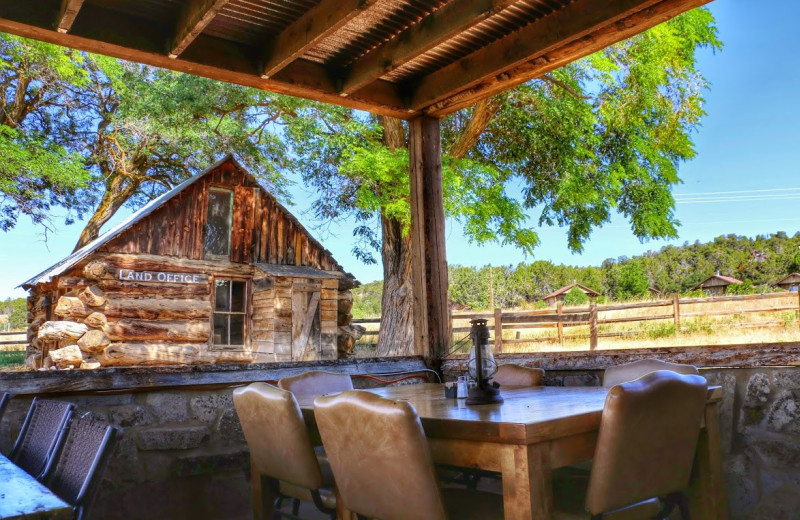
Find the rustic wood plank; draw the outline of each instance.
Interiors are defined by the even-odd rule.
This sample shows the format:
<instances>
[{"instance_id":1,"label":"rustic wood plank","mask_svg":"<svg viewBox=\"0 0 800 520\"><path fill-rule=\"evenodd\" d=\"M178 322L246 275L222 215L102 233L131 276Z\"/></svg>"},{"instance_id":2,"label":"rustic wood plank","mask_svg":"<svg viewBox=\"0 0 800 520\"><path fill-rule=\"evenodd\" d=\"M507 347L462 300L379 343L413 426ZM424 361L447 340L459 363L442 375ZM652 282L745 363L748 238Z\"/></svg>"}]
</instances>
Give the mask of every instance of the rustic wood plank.
<instances>
[{"instance_id":1,"label":"rustic wood plank","mask_svg":"<svg viewBox=\"0 0 800 520\"><path fill-rule=\"evenodd\" d=\"M372 5L377 0L324 0L308 10L299 18L290 24L269 43L261 78L266 79L271 77L312 48L325 38L332 34L356 16Z\"/></svg>"},{"instance_id":2,"label":"rustic wood plank","mask_svg":"<svg viewBox=\"0 0 800 520\"><path fill-rule=\"evenodd\" d=\"M56 30L60 33L68 33L76 17L84 2L84 0L61 0L61 5L56 25Z\"/></svg>"},{"instance_id":3,"label":"rustic wood plank","mask_svg":"<svg viewBox=\"0 0 800 520\"><path fill-rule=\"evenodd\" d=\"M412 276L414 296L415 350L430 359L440 359L449 352L450 329L448 297L448 281L444 231L445 227L443 204L440 125L438 119L421 117L410 121L409 151L411 212Z\"/></svg>"},{"instance_id":4,"label":"rustic wood plank","mask_svg":"<svg viewBox=\"0 0 800 520\"><path fill-rule=\"evenodd\" d=\"M160 388L199 387L206 385L236 385L259 381L274 380L304 372L313 369L317 369L340 373L363 374L393 373L426 369L422 357L403 357L350 359L309 362L272 363L186 366L106 368L89 371L0 372L0 388L13 388L16 396L53 395L102 391L111 391L120 393L148 391Z\"/></svg>"},{"instance_id":5,"label":"rustic wood plank","mask_svg":"<svg viewBox=\"0 0 800 520\"><path fill-rule=\"evenodd\" d=\"M358 59L347 73L341 91L344 96L362 88L371 82L407 63L417 56L430 50L461 32L479 23L514 3L514 0L479 0L467 2L451 2L431 14L418 23L381 45L371 50Z\"/></svg>"},{"instance_id":6,"label":"rustic wood plank","mask_svg":"<svg viewBox=\"0 0 800 520\"><path fill-rule=\"evenodd\" d=\"M187 0L183 5L176 24L168 56L173 59L178 57L207 26L230 0Z\"/></svg>"},{"instance_id":7,"label":"rustic wood plank","mask_svg":"<svg viewBox=\"0 0 800 520\"><path fill-rule=\"evenodd\" d=\"M33 11L23 2L4 2L0 26L1 31L60 45L205 77L294 96L299 96L399 118L407 118L409 113L395 85L381 80L374 82L347 97L340 96L336 84L322 65L302 59L294 61L269 80L261 78L255 49L232 42L199 34L191 45L176 58L170 58L164 50L164 36L159 25L142 18L129 16L103 6L86 3L70 33L62 34L53 30L53 15L49 10Z\"/></svg>"},{"instance_id":8,"label":"rustic wood plank","mask_svg":"<svg viewBox=\"0 0 800 520\"><path fill-rule=\"evenodd\" d=\"M471 86L488 76L495 76L506 70L552 50L568 41L580 38L598 29L613 23L657 2L659 0L622 0L610 3L604 0L581 0L572 3L539 20L534 22L427 76L419 84L411 103L412 109L420 109L447 97L451 93Z\"/></svg>"},{"instance_id":9,"label":"rustic wood plank","mask_svg":"<svg viewBox=\"0 0 800 520\"><path fill-rule=\"evenodd\" d=\"M570 38L570 30L576 28L576 24L593 17L581 18L581 14L576 14L573 20L556 20L555 14L571 12L587 2L576 2L548 16L550 27L542 27L542 39L548 34L551 42L553 31L559 32L562 41L556 42L549 51L529 55L523 62L511 67L503 66L515 59L497 60L494 72L489 72L483 79L471 80L471 87L464 79L475 78L478 65L483 66L485 71L493 68L486 56L495 52L502 52L501 45L510 52L510 56L518 56L510 39L488 51L491 46L484 47L479 53L468 56L469 62L459 60L452 65L426 77L418 85L410 107L424 106L422 112L435 117L441 117L461 109L474 105L477 101L514 87L646 30L686 11L706 4L711 0L665 0L655 4L651 1L641 2L646 8L598 28L578 38ZM524 35L519 41L519 45L527 45L528 35L537 22L514 33L513 38ZM613 6L631 5L631 1L610 3L597 0L597 9L607 9ZM444 76L450 77L449 92L443 94L441 89ZM460 68L457 63L471 69L469 74L460 77ZM452 82L454 78L461 78L461 81ZM438 97L441 101L432 101Z\"/></svg>"}]
</instances>

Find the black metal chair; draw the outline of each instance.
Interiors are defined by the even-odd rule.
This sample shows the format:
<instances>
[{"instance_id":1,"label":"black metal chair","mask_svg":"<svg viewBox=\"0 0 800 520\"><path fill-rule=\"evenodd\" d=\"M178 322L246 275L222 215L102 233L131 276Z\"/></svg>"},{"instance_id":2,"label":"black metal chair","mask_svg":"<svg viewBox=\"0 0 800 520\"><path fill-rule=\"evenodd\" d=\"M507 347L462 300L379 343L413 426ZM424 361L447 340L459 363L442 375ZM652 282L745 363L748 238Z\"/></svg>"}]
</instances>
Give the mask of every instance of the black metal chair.
<instances>
[{"instance_id":1,"label":"black metal chair","mask_svg":"<svg viewBox=\"0 0 800 520\"><path fill-rule=\"evenodd\" d=\"M2 420L4 413L9 402L12 396L7 392L0 392L0 420Z\"/></svg>"},{"instance_id":2,"label":"black metal chair","mask_svg":"<svg viewBox=\"0 0 800 520\"><path fill-rule=\"evenodd\" d=\"M85 518L91 501L103 472L118 431L115 427L94 419L78 417L70 413L69 424L59 435L53 455L44 472L43 482L52 491L62 499L73 506L76 520Z\"/></svg>"},{"instance_id":3,"label":"black metal chair","mask_svg":"<svg viewBox=\"0 0 800 520\"><path fill-rule=\"evenodd\" d=\"M10 460L36 478L40 479L56 445L56 441L66 425L70 413L74 407L72 403L34 398L17 439L9 455Z\"/></svg>"}]
</instances>

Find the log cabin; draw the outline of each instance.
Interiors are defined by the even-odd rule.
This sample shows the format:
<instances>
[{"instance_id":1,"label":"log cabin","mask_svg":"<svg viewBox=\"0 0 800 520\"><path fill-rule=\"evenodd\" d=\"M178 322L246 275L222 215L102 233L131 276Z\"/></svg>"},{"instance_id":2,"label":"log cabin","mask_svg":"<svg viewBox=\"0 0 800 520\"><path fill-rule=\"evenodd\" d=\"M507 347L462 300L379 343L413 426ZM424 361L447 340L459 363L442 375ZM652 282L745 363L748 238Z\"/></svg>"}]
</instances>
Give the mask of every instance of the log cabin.
<instances>
[{"instance_id":1,"label":"log cabin","mask_svg":"<svg viewBox=\"0 0 800 520\"><path fill-rule=\"evenodd\" d=\"M28 348L25 361L29 368L97 368L103 366L125 366L330 360L351 353L355 341L350 331L352 298L349 291L358 283L307 230L230 155L203 172L196 175L141 208L130 217L58 263L22 284L28 292Z\"/></svg>"}]
</instances>

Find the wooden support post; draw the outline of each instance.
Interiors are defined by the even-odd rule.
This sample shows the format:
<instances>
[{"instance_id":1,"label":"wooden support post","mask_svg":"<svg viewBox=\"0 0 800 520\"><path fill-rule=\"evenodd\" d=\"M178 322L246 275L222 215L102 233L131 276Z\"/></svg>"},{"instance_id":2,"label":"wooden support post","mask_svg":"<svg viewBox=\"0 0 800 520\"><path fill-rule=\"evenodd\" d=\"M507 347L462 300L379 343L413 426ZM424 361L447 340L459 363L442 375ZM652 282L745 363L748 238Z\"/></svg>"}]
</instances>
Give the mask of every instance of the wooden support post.
<instances>
[{"instance_id":1,"label":"wooden support post","mask_svg":"<svg viewBox=\"0 0 800 520\"><path fill-rule=\"evenodd\" d=\"M563 312L563 302L559 301L557 304L557 309L558 321L557 326L559 346L563 347L564 341L563 324L562 320Z\"/></svg>"},{"instance_id":2,"label":"wooden support post","mask_svg":"<svg viewBox=\"0 0 800 520\"><path fill-rule=\"evenodd\" d=\"M450 332L448 287L442 181L440 122L434 118L422 116L409 122L409 154L410 178L412 274L414 303L414 335L415 351L430 361L436 362L449 352Z\"/></svg>"},{"instance_id":3,"label":"wooden support post","mask_svg":"<svg viewBox=\"0 0 800 520\"><path fill-rule=\"evenodd\" d=\"M590 350L596 350L598 345L597 313L597 305L595 302L591 302L589 309L590 341Z\"/></svg>"},{"instance_id":4,"label":"wooden support post","mask_svg":"<svg viewBox=\"0 0 800 520\"><path fill-rule=\"evenodd\" d=\"M675 334L676 336L680 334L680 303L679 296L677 293L673 295L673 310L674 322Z\"/></svg>"},{"instance_id":5,"label":"wooden support post","mask_svg":"<svg viewBox=\"0 0 800 520\"><path fill-rule=\"evenodd\" d=\"M503 349L502 340L502 309L496 308L494 312L494 345L495 353L502 353Z\"/></svg>"}]
</instances>

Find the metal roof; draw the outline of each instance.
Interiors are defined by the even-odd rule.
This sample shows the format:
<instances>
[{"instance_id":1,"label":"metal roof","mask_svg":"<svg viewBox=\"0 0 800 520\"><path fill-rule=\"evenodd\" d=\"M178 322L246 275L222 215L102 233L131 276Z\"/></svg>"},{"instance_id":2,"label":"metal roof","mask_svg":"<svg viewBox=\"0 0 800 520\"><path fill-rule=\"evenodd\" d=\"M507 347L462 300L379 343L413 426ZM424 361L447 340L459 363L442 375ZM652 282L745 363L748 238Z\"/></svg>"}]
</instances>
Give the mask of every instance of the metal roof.
<instances>
[{"instance_id":1,"label":"metal roof","mask_svg":"<svg viewBox=\"0 0 800 520\"><path fill-rule=\"evenodd\" d=\"M437 117L470 105L483 98L512 87L638 33L710 0L419 0L0 0L0 31L216 79L403 118L426 114Z\"/></svg>"},{"instance_id":2,"label":"metal roof","mask_svg":"<svg viewBox=\"0 0 800 520\"><path fill-rule=\"evenodd\" d=\"M248 176L263 189L260 184L236 159L233 155L229 154L205 170L186 180L143 206L124 220L57 263L18 286L23 288L49 282L56 276L61 275L117 236L145 218L183 190L214 170L225 162L232 162L237 168ZM287 209L276 200L276 206L285 213L297 228L306 235L313 244L321 250L329 253ZM258 264L259 268L267 272L263 264ZM345 272L344 275L355 280L351 274ZM298 266L290 266L296 269Z\"/></svg>"}]
</instances>

